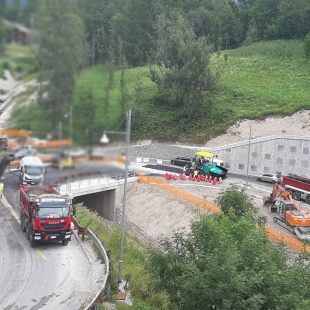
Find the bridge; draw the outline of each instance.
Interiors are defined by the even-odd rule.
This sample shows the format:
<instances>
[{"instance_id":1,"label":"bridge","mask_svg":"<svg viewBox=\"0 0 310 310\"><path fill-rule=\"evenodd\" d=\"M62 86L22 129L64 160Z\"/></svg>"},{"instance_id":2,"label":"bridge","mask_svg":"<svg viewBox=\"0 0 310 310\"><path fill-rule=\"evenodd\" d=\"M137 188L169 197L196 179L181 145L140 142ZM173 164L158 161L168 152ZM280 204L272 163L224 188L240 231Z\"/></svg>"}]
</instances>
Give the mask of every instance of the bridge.
<instances>
[{"instance_id":1,"label":"bridge","mask_svg":"<svg viewBox=\"0 0 310 310\"><path fill-rule=\"evenodd\" d=\"M73 200L74 204L78 203L82 203L87 207L97 212L106 219L113 221L115 220L115 216L116 202L121 200L123 196L125 176L124 174L114 175L100 175L100 173L81 173L81 174L63 177L55 181L54 185L61 194L69 196ZM128 182L134 182L138 180L137 176L133 173L128 174Z\"/></svg>"}]
</instances>

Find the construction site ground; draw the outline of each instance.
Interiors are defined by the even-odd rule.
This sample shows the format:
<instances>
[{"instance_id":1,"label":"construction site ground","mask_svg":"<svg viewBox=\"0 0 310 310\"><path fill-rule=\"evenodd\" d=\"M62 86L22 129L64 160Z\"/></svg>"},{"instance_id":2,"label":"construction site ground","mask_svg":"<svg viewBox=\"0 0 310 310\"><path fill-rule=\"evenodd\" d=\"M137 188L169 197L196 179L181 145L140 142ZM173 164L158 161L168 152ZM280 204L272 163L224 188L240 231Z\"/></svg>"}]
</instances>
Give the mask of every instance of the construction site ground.
<instances>
[{"instance_id":1,"label":"construction site ground","mask_svg":"<svg viewBox=\"0 0 310 310\"><path fill-rule=\"evenodd\" d=\"M195 203L185 200L177 194L170 193L156 186L149 184L134 183L129 185L128 198L128 202L126 211L127 225L131 224L137 226L147 237L157 241L164 238L169 237L176 231L183 228L188 231L193 220L198 219L201 214L208 214L212 213L201 208ZM177 189L181 192L212 202L218 197L219 193L227 188L231 183L243 186L246 184L237 179L226 179L220 184L215 185L204 182L199 182L175 180L166 181L162 176L157 179ZM285 235L294 236L288 230L273 222L274 214L271 214L270 209L263 206L263 197L269 195L272 190L272 185L268 184L250 183L247 190L249 195L253 197L253 201L260 215L266 216L267 221L266 226L271 228ZM298 207L310 212L310 206L305 203L295 201ZM117 206L121 209L121 204Z\"/></svg>"}]
</instances>

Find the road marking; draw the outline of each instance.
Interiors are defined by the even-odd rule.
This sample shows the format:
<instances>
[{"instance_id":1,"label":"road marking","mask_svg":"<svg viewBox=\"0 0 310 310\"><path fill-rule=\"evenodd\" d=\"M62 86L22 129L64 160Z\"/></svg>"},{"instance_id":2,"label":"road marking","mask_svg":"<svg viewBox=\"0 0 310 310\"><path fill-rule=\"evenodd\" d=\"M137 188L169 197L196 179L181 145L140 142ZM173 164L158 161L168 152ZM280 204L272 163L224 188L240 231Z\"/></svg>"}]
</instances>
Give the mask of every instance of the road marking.
<instances>
[{"instance_id":1,"label":"road marking","mask_svg":"<svg viewBox=\"0 0 310 310\"><path fill-rule=\"evenodd\" d=\"M44 260L47 260L47 258L44 254L40 249L36 249L36 251L40 257Z\"/></svg>"}]
</instances>

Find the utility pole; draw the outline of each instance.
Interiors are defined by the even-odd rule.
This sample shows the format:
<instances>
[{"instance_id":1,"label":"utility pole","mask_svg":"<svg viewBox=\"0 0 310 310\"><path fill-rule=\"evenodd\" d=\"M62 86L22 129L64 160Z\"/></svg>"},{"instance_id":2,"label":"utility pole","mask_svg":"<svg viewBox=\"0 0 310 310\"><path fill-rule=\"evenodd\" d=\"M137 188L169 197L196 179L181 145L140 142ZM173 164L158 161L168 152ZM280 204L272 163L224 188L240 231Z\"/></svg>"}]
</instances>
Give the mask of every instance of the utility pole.
<instances>
[{"instance_id":1,"label":"utility pole","mask_svg":"<svg viewBox=\"0 0 310 310\"><path fill-rule=\"evenodd\" d=\"M247 164L247 170L246 183L247 188L248 186L249 170L250 156L250 148L251 144L252 128L250 123L249 127L250 125L250 131L248 145L248 149Z\"/></svg>"},{"instance_id":2,"label":"utility pole","mask_svg":"<svg viewBox=\"0 0 310 310\"><path fill-rule=\"evenodd\" d=\"M120 251L119 262L118 277L118 281L119 287L122 282L123 278L122 274L123 272L123 262L124 240L124 235L125 229L124 231L125 223L125 214L127 203L127 189L128 177L129 155L130 134L131 128L131 111L130 109L127 113L126 124L126 144L125 155L126 159L125 164L125 181L124 186L123 203L123 207L121 221L121 234Z\"/></svg>"},{"instance_id":3,"label":"utility pole","mask_svg":"<svg viewBox=\"0 0 310 310\"><path fill-rule=\"evenodd\" d=\"M72 104L70 104L69 109L69 137L73 142L73 113Z\"/></svg>"}]
</instances>

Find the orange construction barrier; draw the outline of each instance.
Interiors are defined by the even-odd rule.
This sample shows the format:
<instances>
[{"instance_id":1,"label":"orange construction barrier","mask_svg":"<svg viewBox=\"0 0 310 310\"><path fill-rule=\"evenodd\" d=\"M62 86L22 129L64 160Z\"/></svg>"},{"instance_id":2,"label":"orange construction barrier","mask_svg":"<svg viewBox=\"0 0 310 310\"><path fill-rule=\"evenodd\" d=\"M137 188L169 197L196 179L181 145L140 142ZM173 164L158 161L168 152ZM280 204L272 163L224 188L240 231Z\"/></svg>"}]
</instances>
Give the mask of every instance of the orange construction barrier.
<instances>
[{"instance_id":1,"label":"orange construction barrier","mask_svg":"<svg viewBox=\"0 0 310 310\"><path fill-rule=\"evenodd\" d=\"M193 204L202 209L212 212L220 212L220 209L215 203L207 201L206 200L185 192L171 185L164 182L164 181L154 177L144 175L140 175L139 178L139 182L153 185L158 187L174 195L179 198L189 202Z\"/></svg>"},{"instance_id":2,"label":"orange construction barrier","mask_svg":"<svg viewBox=\"0 0 310 310\"><path fill-rule=\"evenodd\" d=\"M139 182L148 184L156 186L174 195L179 198L189 202L193 204L202 209L212 212L216 213L221 212L219 206L214 203L210 202L198 197L192 195L176 188L171 185L167 184L160 180L156 178L143 175L139 175ZM303 252L305 251L310 253L310 245L307 245L302 242L294 237L288 235L280 232L269 227L265 227L265 231L267 238L271 241L285 243L289 248L298 252Z\"/></svg>"},{"instance_id":3,"label":"orange construction barrier","mask_svg":"<svg viewBox=\"0 0 310 310\"><path fill-rule=\"evenodd\" d=\"M166 180L170 180L171 178L171 174L166 172L164 176L164 177Z\"/></svg>"},{"instance_id":4,"label":"orange construction barrier","mask_svg":"<svg viewBox=\"0 0 310 310\"><path fill-rule=\"evenodd\" d=\"M186 180L186 176L184 174L180 174L178 178L180 179L178 180Z\"/></svg>"},{"instance_id":5,"label":"orange construction barrier","mask_svg":"<svg viewBox=\"0 0 310 310\"><path fill-rule=\"evenodd\" d=\"M30 135L31 131L26 130L22 130L6 129L2 129L4 128L0 129L0 135L12 136L17 137L21 137L26 138Z\"/></svg>"}]
</instances>

